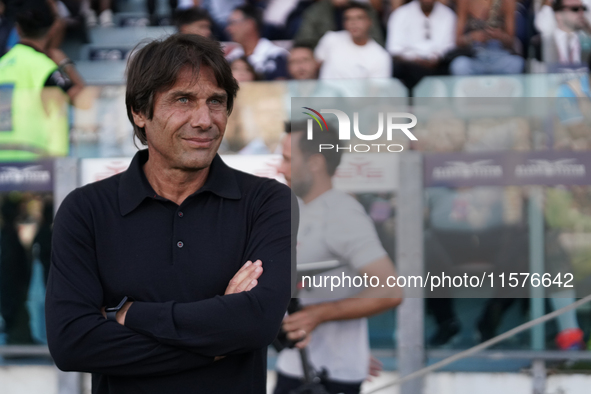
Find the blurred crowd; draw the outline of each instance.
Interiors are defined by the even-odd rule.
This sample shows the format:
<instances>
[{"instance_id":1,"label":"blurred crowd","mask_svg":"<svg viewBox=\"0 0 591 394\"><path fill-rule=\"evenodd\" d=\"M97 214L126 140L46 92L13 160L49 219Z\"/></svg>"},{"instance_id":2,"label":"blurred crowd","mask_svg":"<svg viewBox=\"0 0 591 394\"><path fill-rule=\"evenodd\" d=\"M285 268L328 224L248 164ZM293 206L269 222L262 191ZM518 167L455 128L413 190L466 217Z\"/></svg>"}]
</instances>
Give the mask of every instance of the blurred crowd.
<instances>
[{"instance_id":1,"label":"blurred crowd","mask_svg":"<svg viewBox=\"0 0 591 394\"><path fill-rule=\"evenodd\" d=\"M168 5L158 5L156 0L147 0L145 4L146 18L142 23L146 25L176 25L181 32L211 36L224 43L228 58L239 81L289 79L398 78L411 90L425 75L456 75L517 74L527 71L555 71L562 68L573 69L585 68L591 49L591 14L588 9L588 0L360 0L168 0ZM50 32L49 48L57 48L66 34L82 34L87 27L115 27L113 15L125 0L48 0L58 17ZM0 0L0 55L17 42L19 34L14 27L18 12L27 0ZM158 14L156 9L168 9L168 15ZM125 25L125 18L118 18Z\"/></svg>"}]
</instances>

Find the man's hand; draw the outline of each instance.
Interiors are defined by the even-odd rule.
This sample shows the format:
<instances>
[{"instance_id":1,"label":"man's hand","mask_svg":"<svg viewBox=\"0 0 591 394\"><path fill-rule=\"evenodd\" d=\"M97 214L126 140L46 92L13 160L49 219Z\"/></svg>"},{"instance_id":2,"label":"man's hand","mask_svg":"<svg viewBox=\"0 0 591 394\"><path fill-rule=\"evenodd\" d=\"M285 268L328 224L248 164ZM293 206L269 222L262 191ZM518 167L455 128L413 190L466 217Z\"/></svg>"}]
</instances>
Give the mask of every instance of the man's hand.
<instances>
[{"instance_id":1,"label":"man's hand","mask_svg":"<svg viewBox=\"0 0 591 394\"><path fill-rule=\"evenodd\" d=\"M381 361L373 356L374 355L370 355L370 361L368 374L369 374L368 378L365 380L370 381L372 381L372 377L378 377L380 373L383 369L383 365Z\"/></svg>"},{"instance_id":2,"label":"man's hand","mask_svg":"<svg viewBox=\"0 0 591 394\"><path fill-rule=\"evenodd\" d=\"M304 348L310 341L310 335L317 326L323 322L321 317L318 312L318 310L313 306L309 306L304 309L289 315L284 319L282 328L287 333L287 338L293 341L298 341L295 346L298 348Z\"/></svg>"},{"instance_id":3,"label":"man's hand","mask_svg":"<svg viewBox=\"0 0 591 394\"><path fill-rule=\"evenodd\" d=\"M261 275L263 271L262 263L259 259L253 263L249 261L240 269L230 281L224 295L239 293L245 291L249 291L256 286L258 282L257 280Z\"/></svg>"}]
</instances>

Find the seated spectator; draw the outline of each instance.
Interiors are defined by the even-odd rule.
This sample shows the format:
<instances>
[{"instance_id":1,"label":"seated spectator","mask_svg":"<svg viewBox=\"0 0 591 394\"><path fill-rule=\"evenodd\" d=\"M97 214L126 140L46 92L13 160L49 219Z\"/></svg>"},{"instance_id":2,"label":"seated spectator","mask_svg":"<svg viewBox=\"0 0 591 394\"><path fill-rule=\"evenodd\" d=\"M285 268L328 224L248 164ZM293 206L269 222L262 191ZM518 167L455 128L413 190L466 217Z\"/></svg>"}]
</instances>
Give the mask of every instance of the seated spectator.
<instances>
[{"instance_id":1,"label":"seated spectator","mask_svg":"<svg viewBox=\"0 0 591 394\"><path fill-rule=\"evenodd\" d=\"M523 72L524 58L513 53L515 24L515 0L494 0L487 2L464 0L457 0L457 10L458 16L456 34L456 42L461 51L458 56L450 62L450 72L454 75L512 74L517 74Z\"/></svg>"},{"instance_id":2,"label":"seated spectator","mask_svg":"<svg viewBox=\"0 0 591 394\"><path fill-rule=\"evenodd\" d=\"M275 40L289 39L293 38L293 34L290 36L289 30L292 26L288 26L292 13L301 13L299 9L300 4L310 5L309 1L301 2L298 0L269 0L263 13L263 18L264 26L263 36L270 39Z\"/></svg>"},{"instance_id":3,"label":"seated spectator","mask_svg":"<svg viewBox=\"0 0 591 394\"><path fill-rule=\"evenodd\" d=\"M320 79L378 78L391 78L391 58L387 51L376 42L369 34L372 23L369 6L363 3L351 2L343 10L343 25L346 30L335 32L329 31L322 37L315 50L315 58L322 63L320 71Z\"/></svg>"},{"instance_id":4,"label":"seated spectator","mask_svg":"<svg viewBox=\"0 0 591 394\"><path fill-rule=\"evenodd\" d=\"M274 44L267 39L261 37L262 21L261 11L257 7L250 5L244 5L236 8L231 14L227 24L227 30L232 40L241 45L228 53L227 60L230 62L240 57L245 56L259 74L263 75L265 80L284 79L287 77L287 61L288 51Z\"/></svg>"},{"instance_id":5,"label":"seated spectator","mask_svg":"<svg viewBox=\"0 0 591 394\"><path fill-rule=\"evenodd\" d=\"M547 0L535 17L535 26L539 30L546 45L543 46L544 54L544 60L548 63L557 63L561 65L578 65L582 63L581 54L581 45L578 33L583 31L588 34L591 33L591 26L585 15L586 7L581 0L556 0L551 7Z\"/></svg>"},{"instance_id":6,"label":"seated spectator","mask_svg":"<svg viewBox=\"0 0 591 394\"><path fill-rule=\"evenodd\" d=\"M246 4L246 0L200 0L199 6L207 10L211 16L213 21L212 31L215 38L221 41L229 41L230 39L226 33L227 21L234 9L239 6Z\"/></svg>"},{"instance_id":7,"label":"seated spectator","mask_svg":"<svg viewBox=\"0 0 591 394\"><path fill-rule=\"evenodd\" d=\"M206 37L211 37L212 33L211 29L212 23L211 18L206 11L197 7L194 7L176 11L174 18L175 24L179 32L185 34L194 34Z\"/></svg>"},{"instance_id":8,"label":"seated spectator","mask_svg":"<svg viewBox=\"0 0 591 394\"><path fill-rule=\"evenodd\" d=\"M455 46L455 38L456 16L450 8L434 0L415 0L396 9L391 15L388 22L387 50L394 58L394 77L399 78L410 90L425 76L443 74L442 61L444 54Z\"/></svg>"},{"instance_id":9,"label":"seated spectator","mask_svg":"<svg viewBox=\"0 0 591 394\"><path fill-rule=\"evenodd\" d=\"M159 26L160 22L158 15L156 15L157 4L157 0L146 0L146 6L149 16L151 26ZM174 13L178 6L178 0L167 0L169 6L170 12L169 16L173 17Z\"/></svg>"},{"instance_id":10,"label":"seated spectator","mask_svg":"<svg viewBox=\"0 0 591 394\"><path fill-rule=\"evenodd\" d=\"M313 49L307 46L295 46L291 49L288 61L288 70L291 78L295 80L313 80L318 78L319 65L314 56Z\"/></svg>"},{"instance_id":11,"label":"seated spectator","mask_svg":"<svg viewBox=\"0 0 591 394\"><path fill-rule=\"evenodd\" d=\"M349 0L320 0L305 11L302 23L294 40L296 44L308 45L314 47L318 44L319 40L329 31L338 31L343 29L343 16L345 8L350 2ZM368 12L371 20L370 36L380 45L384 46L384 39L377 14L373 8L369 8Z\"/></svg>"},{"instance_id":12,"label":"seated spectator","mask_svg":"<svg viewBox=\"0 0 591 394\"><path fill-rule=\"evenodd\" d=\"M233 76L239 83L253 81L260 79L254 69L250 64L245 56L236 59L230 64Z\"/></svg>"},{"instance_id":13,"label":"seated spectator","mask_svg":"<svg viewBox=\"0 0 591 394\"><path fill-rule=\"evenodd\" d=\"M66 0L63 2L65 6L64 13L60 12L61 16L66 19L74 16L78 14L78 8L81 8L80 12L86 15L85 16L86 23L88 27L93 27L97 26L104 27L114 27L113 19L112 2L111 0L84 0L80 1L70 0Z\"/></svg>"}]
</instances>

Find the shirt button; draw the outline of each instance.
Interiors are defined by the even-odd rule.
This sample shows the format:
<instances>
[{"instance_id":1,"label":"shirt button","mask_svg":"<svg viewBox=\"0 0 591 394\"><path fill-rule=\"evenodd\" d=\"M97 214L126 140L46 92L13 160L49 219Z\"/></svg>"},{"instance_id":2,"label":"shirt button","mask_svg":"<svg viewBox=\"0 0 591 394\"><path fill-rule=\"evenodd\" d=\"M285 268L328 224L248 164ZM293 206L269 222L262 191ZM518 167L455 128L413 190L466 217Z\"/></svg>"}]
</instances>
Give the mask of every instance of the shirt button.
<instances>
[{"instance_id":1,"label":"shirt button","mask_svg":"<svg viewBox=\"0 0 591 394\"><path fill-rule=\"evenodd\" d=\"M177 243L177 247L180 248L181 248L185 245L184 244L182 241L178 241Z\"/></svg>"},{"instance_id":2,"label":"shirt button","mask_svg":"<svg viewBox=\"0 0 591 394\"><path fill-rule=\"evenodd\" d=\"M183 216L183 212L178 212L178 217L182 218Z\"/></svg>"}]
</instances>

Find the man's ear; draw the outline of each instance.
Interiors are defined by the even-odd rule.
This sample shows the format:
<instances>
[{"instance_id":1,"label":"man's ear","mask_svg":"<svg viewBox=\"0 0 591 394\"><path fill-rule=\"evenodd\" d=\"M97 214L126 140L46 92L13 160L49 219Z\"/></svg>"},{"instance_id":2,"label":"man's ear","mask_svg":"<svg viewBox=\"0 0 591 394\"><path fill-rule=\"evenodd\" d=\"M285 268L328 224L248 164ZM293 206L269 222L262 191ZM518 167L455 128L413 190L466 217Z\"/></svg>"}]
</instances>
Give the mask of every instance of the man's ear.
<instances>
[{"instance_id":1,"label":"man's ear","mask_svg":"<svg viewBox=\"0 0 591 394\"><path fill-rule=\"evenodd\" d=\"M141 113L139 113L132 109L132 114L135 125L141 128L144 128L146 124L146 121L147 119L145 115Z\"/></svg>"},{"instance_id":2,"label":"man's ear","mask_svg":"<svg viewBox=\"0 0 591 394\"><path fill-rule=\"evenodd\" d=\"M326 171L326 164L324 155L320 154L315 154L311 156L310 156L308 160L308 164L310 171L316 173L324 171Z\"/></svg>"}]
</instances>

